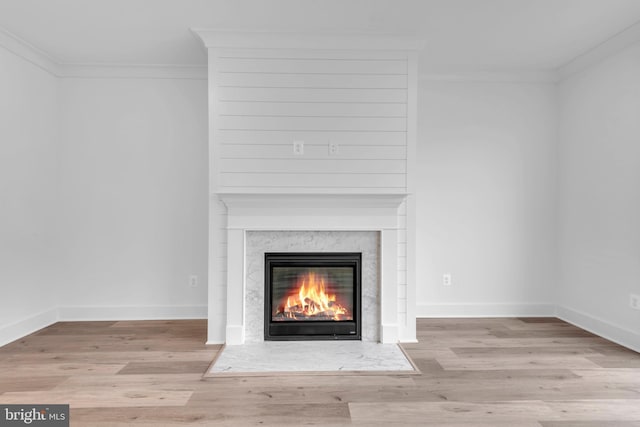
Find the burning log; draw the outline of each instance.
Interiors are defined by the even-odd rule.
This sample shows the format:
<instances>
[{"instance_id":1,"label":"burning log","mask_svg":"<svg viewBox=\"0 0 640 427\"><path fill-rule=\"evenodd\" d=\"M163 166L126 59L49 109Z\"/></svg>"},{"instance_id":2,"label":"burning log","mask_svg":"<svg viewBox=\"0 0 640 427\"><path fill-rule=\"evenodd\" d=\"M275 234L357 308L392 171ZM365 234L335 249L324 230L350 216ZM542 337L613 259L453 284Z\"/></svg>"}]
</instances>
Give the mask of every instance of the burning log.
<instances>
[{"instance_id":1,"label":"burning log","mask_svg":"<svg viewBox=\"0 0 640 427\"><path fill-rule=\"evenodd\" d=\"M272 319L276 321L297 320L347 320L352 318L347 309L336 301L336 295L327 291L325 284L326 277L311 273L299 279L298 288L284 299L282 304L278 305L275 311L272 315Z\"/></svg>"}]
</instances>

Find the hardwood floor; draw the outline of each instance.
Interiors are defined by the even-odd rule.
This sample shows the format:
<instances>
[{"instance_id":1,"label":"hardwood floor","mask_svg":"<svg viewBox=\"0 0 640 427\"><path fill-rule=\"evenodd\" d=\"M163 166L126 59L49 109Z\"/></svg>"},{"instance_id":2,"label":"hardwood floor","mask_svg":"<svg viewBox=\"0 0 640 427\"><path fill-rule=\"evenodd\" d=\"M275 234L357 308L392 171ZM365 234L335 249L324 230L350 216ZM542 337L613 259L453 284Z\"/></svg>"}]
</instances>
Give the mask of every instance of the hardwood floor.
<instances>
[{"instance_id":1,"label":"hardwood floor","mask_svg":"<svg viewBox=\"0 0 640 427\"><path fill-rule=\"evenodd\" d=\"M264 376L201 378L220 347L205 345L206 321L78 322L58 323L0 349L0 404L25 403L39 404L70 403L72 426L249 425L388 426L393 425L448 426L625 427L640 426L640 355L554 318L502 318L498 319L418 319L419 343L403 345L422 373L417 375Z\"/></svg>"}]
</instances>

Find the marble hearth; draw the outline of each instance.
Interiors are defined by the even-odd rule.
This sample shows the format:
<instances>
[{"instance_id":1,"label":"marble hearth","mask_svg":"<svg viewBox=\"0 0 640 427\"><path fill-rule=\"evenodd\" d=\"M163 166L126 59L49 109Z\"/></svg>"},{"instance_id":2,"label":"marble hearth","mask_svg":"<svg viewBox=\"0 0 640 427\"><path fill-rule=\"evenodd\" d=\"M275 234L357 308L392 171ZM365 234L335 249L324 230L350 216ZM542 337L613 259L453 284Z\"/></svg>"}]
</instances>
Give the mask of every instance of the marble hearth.
<instances>
[{"instance_id":1,"label":"marble hearth","mask_svg":"<svg viewBox=\"0 0 640 427\"><path fill-rule=\"evenodd\" d=\"M398 284L398 209L404 199L405 195L310 195L218 194L227 209L227 280L226 344L231 345L264 342L264 253L280 251L303 252L362 252L362 282L362 340L366 342L394 343L399 341Z\"/></svg>"}]
</instances>

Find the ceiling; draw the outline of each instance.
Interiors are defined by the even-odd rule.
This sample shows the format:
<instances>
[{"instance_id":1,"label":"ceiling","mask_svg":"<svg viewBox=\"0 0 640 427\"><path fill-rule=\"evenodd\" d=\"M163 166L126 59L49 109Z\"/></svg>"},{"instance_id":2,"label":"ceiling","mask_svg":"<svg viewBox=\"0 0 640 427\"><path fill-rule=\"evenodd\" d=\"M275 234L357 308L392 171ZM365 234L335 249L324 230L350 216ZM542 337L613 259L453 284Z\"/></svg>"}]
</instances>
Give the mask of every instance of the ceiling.
<instances>
[{"instance_id":1,"label":"ceiling","mask_svg":"<svg viewBox=\"0 0 640 427\"><path fill-rule=\"evenodd\" d=\"M61 64L180 65L206 65L206 55L201 45L191 32L189 28L245 30L329 32L370 32L410 34L424 38L428 42L421 56L421 66L429 70L554 70L640 21L640 0L0 0L0 27L39 49Z\"/></svg>"}]
</instances>

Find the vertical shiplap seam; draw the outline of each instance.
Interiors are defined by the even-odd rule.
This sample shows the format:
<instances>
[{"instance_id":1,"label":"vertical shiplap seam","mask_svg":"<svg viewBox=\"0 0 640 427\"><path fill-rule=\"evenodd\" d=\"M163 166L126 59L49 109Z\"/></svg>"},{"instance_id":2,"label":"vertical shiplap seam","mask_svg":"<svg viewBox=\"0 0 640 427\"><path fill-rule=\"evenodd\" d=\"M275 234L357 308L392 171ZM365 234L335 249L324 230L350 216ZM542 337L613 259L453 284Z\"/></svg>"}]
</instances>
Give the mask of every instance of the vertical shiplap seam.
<instances>
[{"instance_id":1,"label":"vertical shiplap seam","mask_svg":"<svg viewBox=\"0 0 640 427\"><path fill-rule=\"evenodd\" d=\"M221 107L219 87L218 88L219 80L218 73L220 49L209 49L209 76L211 112L210 111L211 133L212 134L210 148L212 150L210 154L210 163L212 170L211 172L213 180L212 184L215 193L220 192L221 186L221 174L222 168L220 162L220 155L221 147L219 129L220 129L219 112Z\"/></svg>"},{"instance_id":2,"label":"vertical shiplap seam","mask_svg":"<svg viewBox=\"0 0 640 427\"><path fill-rule=\"evenodd\" d=\"M219 52L215 49L209 49L208 55L209 61L209 68L208 72L209 80L209 160L210 224L209 228L211 256L209 280L213 281L209 288L209 322L223 315L226 326L227 311L227 245L228 240L226 223L227 219L227 208L218 197L220 189L220 155L221 147L218 129L218 113L219 109L217 67ZM222 336L213 338L211 333L218 333L219 329L209 324L209 341L226 342L226 331L222 330Z\"/></svg>"},{"instance_id":3,"label":"vertical shiplap seam","mask_svg":"<svg viewBox=\"0 0 640 427\"><path fill-rule=\"evenodd\" d=\"M407 176L406 223L406 296L406 311L405 334L404 339L410 341L416 341L416 279L415 274L416 258L416 211L415 176L417 153L418 78L418 53L411 50L408 54L407 91Z\"/></svg>"}]
</instances>

